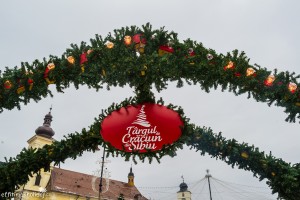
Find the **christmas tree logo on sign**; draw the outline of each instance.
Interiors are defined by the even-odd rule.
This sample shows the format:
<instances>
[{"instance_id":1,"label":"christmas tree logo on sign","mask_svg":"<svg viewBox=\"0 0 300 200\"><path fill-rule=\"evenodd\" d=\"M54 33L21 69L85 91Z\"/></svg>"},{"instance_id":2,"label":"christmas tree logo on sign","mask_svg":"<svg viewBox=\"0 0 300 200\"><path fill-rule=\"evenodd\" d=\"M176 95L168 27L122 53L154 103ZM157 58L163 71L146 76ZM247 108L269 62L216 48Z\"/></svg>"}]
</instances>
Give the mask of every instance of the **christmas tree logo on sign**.
<instances>
[{"instance_id":1,"label":"christmas tree logo on sign","mask_svg":"<svg viewBox=\"0 0 300 200\"><path fill-rule=\"evenodd\" d=\"M152 125L147 121L147 117L145 111L144 112L145 105L142 105L142 106L138 115L137 114L137 119L131 124L137 124L144 127L149 127Z\"/></svg>"}]
</instances>

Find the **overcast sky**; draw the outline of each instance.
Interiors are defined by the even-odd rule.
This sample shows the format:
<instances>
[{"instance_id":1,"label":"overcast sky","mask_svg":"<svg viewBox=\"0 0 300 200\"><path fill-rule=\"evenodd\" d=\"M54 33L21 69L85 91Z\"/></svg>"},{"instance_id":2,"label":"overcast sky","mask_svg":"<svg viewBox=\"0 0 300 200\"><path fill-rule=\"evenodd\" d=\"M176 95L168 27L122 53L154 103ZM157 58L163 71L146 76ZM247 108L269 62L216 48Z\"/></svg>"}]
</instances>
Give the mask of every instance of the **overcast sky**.
<instances>
[{"instance_id":1,"label":"overcast sky","mask_svg":"<svg viewBox=\"0 0 300 200\"><path fill-rule=\"evenodd\" d=\"M166 30L177 32L181 40L189 38L203 43L205 47L214 49L221 54L236 49L245 51L252 64L256 63L271 70L276 68L281 71L288 71L300 74L299 62L300 44L299 36L300 2L296 0L228 0L198 1L188 0L138 1L134 0L120 1L115 0L105 1L81 1L75 0L61 1L57 0L47 1L30 0L24 1L9 0L1 2L0 11L0 68L19 66L22 61L31 62L35 59L48 58L49 54L60 56L73 43L78 44L82 41L86 41L98 34L105 36L109 32L124 26L140 25L150 22L155 29L164 26ZM240 142L246 142L254 145L267 153L271 151L274 156L292 163L299 163L300 142L299 123L285 123L286 115L281 108L256 102L245 95L237 97L231 93L217 90L206 93L197 86L186 86L179 89L171 82L169 88L161 93L156 93L157 97L163 97L166 103L172 103L183 107L186 115L195 125L211 127L215 132L220 132L228 139L234 138ZM43 118L53 104L53 118L52 127L56 133L54 138L60 140L65 135L88 127L100 113L114 102L118 103L133 94L132 88L114 88L110 91L102 90L97 92L84 86L77 90L72 87L66 90L64 94L55 92L55 87L51 86L55 98L46 98L38 102L31 102L20 110L6 110L0 114L0 160L4 161L4 157L15 157L27 144L27 140L35 134L35 129L43 123ZM188 184L199 180L205 176L205 170L209 168L213 177L235 183L267 187L264 181L260 183L251 173L228 166L227 164L186 148L178 152L178 156L173 158L166 157L161 160L161 164L154 163L133 165L136 185L157 187L176 186L180 184L182 174ZM68 159L61 167L72 170L92 174L100 165L95 163L103 154L100 152L95 154L87 153L75 160ZM110 162L107 166L112 178L126 182L131 162L125 162L123 158L109 158ZM166 198L161 194L149 193L145 196L155 199L175 199L175 195L165 193Z\"/></svg>"}]
</instances>

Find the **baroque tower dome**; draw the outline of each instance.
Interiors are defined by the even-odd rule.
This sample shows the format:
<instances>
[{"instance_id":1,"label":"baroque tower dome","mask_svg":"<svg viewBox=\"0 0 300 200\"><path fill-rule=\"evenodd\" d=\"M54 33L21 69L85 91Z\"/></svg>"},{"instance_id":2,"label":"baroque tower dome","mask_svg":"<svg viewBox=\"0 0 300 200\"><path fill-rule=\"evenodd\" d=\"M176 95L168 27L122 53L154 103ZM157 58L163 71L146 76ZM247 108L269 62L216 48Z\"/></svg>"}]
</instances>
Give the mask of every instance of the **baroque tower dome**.
<instances>
[{"instance_id":1,"label":"baroque tower dome","mask_svg":"<svg viewBox=\"0 0 300 200\"><path fill-rule=\"evenodd\" d=\"M37 128L35 132L36 134L37 135L42 136L48 138L52 138L52 135L53 137L55 133L51 127L52 117L51 112L52 108L51 106L49 113L45 115L44 121L43 125Z\"/></svg>"}]
</instances>

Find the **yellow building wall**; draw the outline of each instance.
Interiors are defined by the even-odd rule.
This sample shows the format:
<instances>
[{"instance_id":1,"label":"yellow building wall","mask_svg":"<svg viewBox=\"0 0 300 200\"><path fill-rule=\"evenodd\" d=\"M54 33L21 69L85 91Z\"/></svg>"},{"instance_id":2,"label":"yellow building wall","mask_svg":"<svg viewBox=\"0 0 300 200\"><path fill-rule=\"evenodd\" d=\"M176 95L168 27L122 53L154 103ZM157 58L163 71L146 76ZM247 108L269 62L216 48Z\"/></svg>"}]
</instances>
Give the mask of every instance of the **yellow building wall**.
<instances>
[{"instance_id":1,"label":"yellow building wall","mask_svg":"<svg viewBox=\"0 0 300 200\"><path fill-rule=\"evenodd\" d=\"M22 196L22 200L42 200L40 199L47 200L87 200L87 197L78 197L77 195L64 193L55 192L47 191L44 193L42 193L34 191L24 190L22 194L18 194L15 199L20 199L21 195ZM98 198L93 198L91 197L88 199L93 200L98 200Z\"/></svg>"}]
</instances>

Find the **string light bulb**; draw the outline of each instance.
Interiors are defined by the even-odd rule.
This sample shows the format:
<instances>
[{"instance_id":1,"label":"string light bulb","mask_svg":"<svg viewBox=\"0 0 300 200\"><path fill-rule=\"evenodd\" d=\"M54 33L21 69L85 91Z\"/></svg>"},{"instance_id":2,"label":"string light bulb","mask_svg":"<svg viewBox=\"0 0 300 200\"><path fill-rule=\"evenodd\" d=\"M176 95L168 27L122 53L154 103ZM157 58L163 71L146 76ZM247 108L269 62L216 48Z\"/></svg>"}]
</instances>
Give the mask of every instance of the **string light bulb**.
<instances>
[{"instance_id":1,"label":"string light bulb","mask_svg":"<svg viewBox=\"0 0 300 200\"><path fill-rule=\"evenodd\" d=\"M249 67L248 69L247 67L246 76L251 76L255 75L256 70L251 67Z\"/></svg>"}]
</instances>

